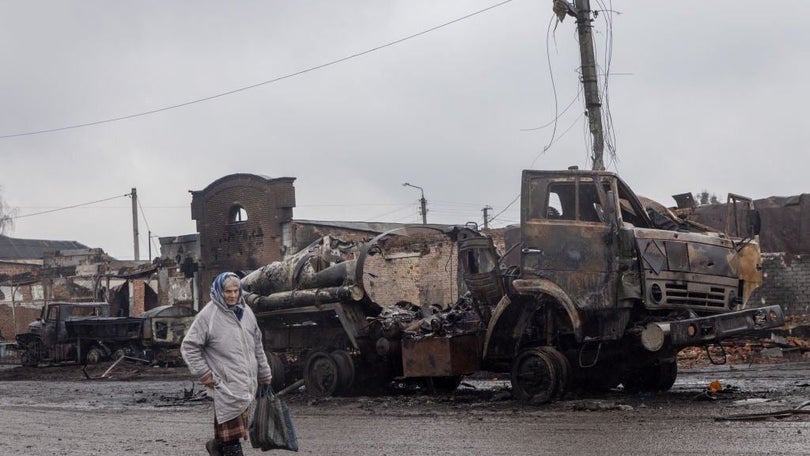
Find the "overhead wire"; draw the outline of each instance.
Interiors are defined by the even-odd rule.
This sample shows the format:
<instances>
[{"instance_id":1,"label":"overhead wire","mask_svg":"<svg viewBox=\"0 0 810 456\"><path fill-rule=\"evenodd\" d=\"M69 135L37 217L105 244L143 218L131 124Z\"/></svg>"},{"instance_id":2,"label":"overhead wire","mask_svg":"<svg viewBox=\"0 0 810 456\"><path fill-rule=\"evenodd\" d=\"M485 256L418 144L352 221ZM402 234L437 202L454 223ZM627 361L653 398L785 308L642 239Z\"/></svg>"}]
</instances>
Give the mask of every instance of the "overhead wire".
<instances>
[{"instance_id":1,"label":"overhead wire","mask_svg":"<svg viewBox=\"0 0 810 456\"><path fill-rule=\"evenodd\" d=\"M582 92L582 87L580 86L579 90L575 96L567 106L557 115L551 120L545 124L537 127L520 129L523 131L534 131L542 129L547 127L553 124L556 124L557 120L561 118L580 97L580 95Z\"/></svg>"},{"instance_id":2,"label":"overhead wire","mask_svg":"<svg viewBox=\"0 0 810 456\"><path fill-rule=\"evenodd\" d=\"M491 218L490 217L490 222L494 221L496 219L507 210L520 198L520 194L518 194L507 206Z\"/></svg>"},{"instance_id":3,"label":"overhead wire","mask_svg":"<svg viewBox=\"0 0 810 456\"><path fill-rule=\"evenodd\" d=\"M581 87L578 91L573 101L560 113L558 107L558 97L551 59L550 46L552 28L551 26L556 16L552 15L547 26L546 37L546 57L553 94L555 110L555 115L551 122L535 129L541 129L553 124L551 136L547 145L543 147L542 151L535 156L528 168L532 168L537 160L556 143L556 136L557 126L559 119L573 104L580 96L582 89ZM521 197L519 192L512 201L508 205L489 220L491 222L495 220L513 205ZM579 120L582 114L575 119L574 124L567 129L566 132L572 128Z\"/></svg>"},{"instance_id":4,"label":"overhead wire","mask_svg":"<svg viewBox=\"0 0 810 456\"><path fill-rule=\"evenodd\" d=\"M544 147L541 154L545 153L551 146L554 140L556 134L558 114L558 99L551 61L549 45L549 39L551 32L551 25L555 17L553 15L549 21L547 28L546 41L546 53L549 72L553 93L555 112L555 116L553 122L554 127L551 134L551 138L549 140L549 144Z\"/></svg>"},{"instance_id":5,"label":"overhead wire","mask_svg":"<svg viewBox=\"0 0 810 456\"><path fill-rule=\"evenodd\" d=\"M131 193L127 193L127 194L115 196L107 198L94 201L61 207L49 210L15 216L11 219L17 219L40 215L76 208L86 206L119 198L129 197Z\"/></svg>"},{"instance_id":6,"label":"overhead wire","mask_svg":"<svg viewBox=\"0 0 810 456\"><path fill-rule=\"evenodd\" d=\"M405 209L412 207L412 203L407 203L409 204L403 205L394 210L375 216L367 220L367 222L379 220L380 218L391 215L395 213L400 212Z\"/></svg>"},{"instance_id":7,"label":"overhead wire","mask_svg":"<svg viewBox=\"0 0 810 456\"><path fill-rule=\"evenodd\" d=\"M331 66L372 53L385 48L390 47L448 26L510 3L513 0L505 0L495 4L458 18L390 42L334 60L268 80L185 102L132 114L115 117L102 120L83 123L54 128L10 134L0 135L0 139L4 139L49 133L92 126L120 121L145 116L204 102L231 95L291 78Z\"/></svg>"}]
</instances>

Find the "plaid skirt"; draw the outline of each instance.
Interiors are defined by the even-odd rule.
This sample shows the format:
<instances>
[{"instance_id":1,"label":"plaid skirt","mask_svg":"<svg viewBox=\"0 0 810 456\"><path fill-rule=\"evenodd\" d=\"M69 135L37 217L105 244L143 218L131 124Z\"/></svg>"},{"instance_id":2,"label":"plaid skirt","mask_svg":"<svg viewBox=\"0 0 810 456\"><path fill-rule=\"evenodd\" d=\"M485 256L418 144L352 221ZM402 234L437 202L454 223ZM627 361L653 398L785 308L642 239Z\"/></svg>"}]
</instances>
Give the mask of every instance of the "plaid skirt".
<instances>
[{"instance_id":1,"label":"plaid skirt","mask_svg":"<svg viewBox=\"0 0 810 456\"><path fill-rule=\"evenodd\" d=\"M223 423L218 423L215 415L214 422L214 436L222 442L226 442L241 439L248 439L248 423L250 408L249 407L239 416Z\"/></svg>"}]
</instances>

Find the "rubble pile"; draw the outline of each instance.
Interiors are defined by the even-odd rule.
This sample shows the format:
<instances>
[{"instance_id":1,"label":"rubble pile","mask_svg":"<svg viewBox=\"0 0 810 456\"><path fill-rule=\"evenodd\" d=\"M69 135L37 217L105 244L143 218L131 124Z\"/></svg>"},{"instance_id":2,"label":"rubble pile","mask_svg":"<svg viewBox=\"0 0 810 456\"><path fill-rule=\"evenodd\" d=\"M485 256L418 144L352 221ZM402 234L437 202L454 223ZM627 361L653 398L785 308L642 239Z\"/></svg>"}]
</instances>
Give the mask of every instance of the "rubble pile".
<instances>
[{"instance_id":1,"label":"rubble pile","mask_svg":"<svg viewBox=\"0 0 810 456\"><path fill-rule=\"evenodd\" d=\"M724 341L721 348L725 351L726 364L736 365L745 364L772 364L796 361L810 361L810 338L806 336L783 336L775 332L764 338L740 338ZM688 347L678 352L678 363L680 367L689 367L712 364L712 360L722 363L723 357L722 351L717 347Z\"/></svg>"}]
</instances>

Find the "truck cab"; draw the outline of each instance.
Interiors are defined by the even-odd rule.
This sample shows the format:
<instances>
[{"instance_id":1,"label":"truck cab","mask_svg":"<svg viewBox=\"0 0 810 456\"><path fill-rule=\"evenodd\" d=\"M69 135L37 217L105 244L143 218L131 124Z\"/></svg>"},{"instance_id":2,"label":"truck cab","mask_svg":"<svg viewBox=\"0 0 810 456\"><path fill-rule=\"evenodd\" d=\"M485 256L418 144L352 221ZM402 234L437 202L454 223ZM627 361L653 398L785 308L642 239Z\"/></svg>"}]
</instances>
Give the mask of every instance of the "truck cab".
<instances>
[{"instance_id":1,"label":"truck cab","mask_svg":"<svg viewBox=\"0 0 810 456\"><path fill-rule=\"evenodd\" d=\"M674 220L663 230L641 199L613 172L571 169L560 171L524 170L522 177L520 243L520 260L506 277L508 296L497 305L486 331L485 364L495 367L509 362L516 394L527 398L561 388L558 372L570 372L582 387L599 389L624 384L626 389L669 389L676 378L675 353L685 346L711 344L744 332L780 326L784 320L780 306L747 309L745 300L762 278L754 226L747 227L742 239L718 232L690 230L687 224ZM540 369L549 378L529 380Z\"/></svg>"}]
</instances>

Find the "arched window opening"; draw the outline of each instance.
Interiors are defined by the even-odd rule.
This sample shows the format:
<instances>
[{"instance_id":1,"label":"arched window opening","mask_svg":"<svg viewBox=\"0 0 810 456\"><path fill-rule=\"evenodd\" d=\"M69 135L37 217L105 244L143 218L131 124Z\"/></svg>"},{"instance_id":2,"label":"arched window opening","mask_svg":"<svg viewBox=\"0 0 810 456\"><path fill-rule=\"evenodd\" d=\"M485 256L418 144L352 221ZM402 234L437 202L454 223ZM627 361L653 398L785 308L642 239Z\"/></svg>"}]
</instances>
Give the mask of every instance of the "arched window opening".
<instances>
[{"instance_id":1,"label":"arched window opening","mask_svg":"<svg viewBox=\"0 0 810 456\"><path fill-rule=\"evenodd\" d=\"M235 204L237 205L232 206L230 210L229 219L229 223L237 223L244 222L248 220L248 215L245 209L241 205Z\"/></svg>"}]
</instances>

